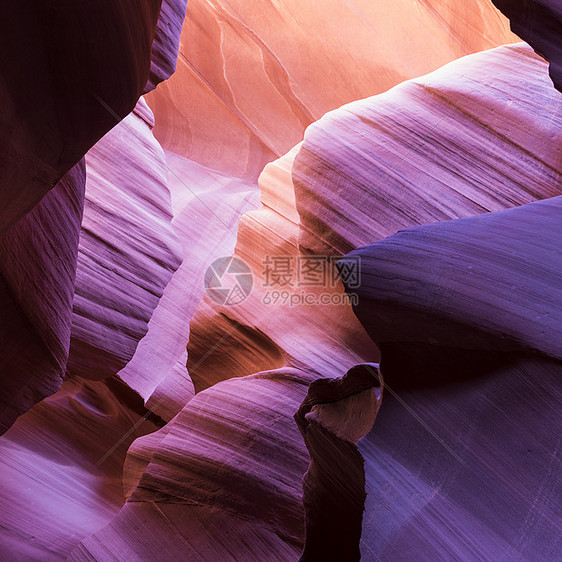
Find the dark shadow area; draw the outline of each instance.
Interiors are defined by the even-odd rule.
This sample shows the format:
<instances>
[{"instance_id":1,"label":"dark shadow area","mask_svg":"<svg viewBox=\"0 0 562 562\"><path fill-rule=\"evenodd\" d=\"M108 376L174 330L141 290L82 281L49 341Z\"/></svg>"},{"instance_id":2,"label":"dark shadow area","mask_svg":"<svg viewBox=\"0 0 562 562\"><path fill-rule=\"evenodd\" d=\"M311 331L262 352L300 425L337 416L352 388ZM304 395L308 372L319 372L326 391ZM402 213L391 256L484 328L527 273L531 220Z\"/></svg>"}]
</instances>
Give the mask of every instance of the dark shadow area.
<instances>
[{"instance_id":1,"label":"dark shadow area","mask_svg":"<svg viewBox=\"0 0 562 562\"><path fill-rule=\"evenodd\" d=\"M386 383L395 391L401 391L436 387L463 382L484 377L497 370L515 363L525 356L535 356L529 352L502 352L490 350L466 349L447 347L411 342L388 342L380 345L382 357L380 367Z\"/></svg>"}]
</instances>

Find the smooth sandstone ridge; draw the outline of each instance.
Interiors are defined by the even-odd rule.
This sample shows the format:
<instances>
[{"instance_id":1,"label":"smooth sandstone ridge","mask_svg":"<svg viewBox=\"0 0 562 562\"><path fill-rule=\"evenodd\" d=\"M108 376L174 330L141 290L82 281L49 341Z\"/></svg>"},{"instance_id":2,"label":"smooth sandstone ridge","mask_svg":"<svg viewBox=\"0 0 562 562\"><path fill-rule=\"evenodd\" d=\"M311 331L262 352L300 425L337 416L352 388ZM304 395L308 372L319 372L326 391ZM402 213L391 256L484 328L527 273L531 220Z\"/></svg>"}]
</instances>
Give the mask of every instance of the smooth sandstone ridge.
<instances>
[{"instance_id":1,"label":"smooth sandstone ridge","mask_svg":"<svg viewBox=\"0 0 562 562\"><path fill-rule=\"evenodd\" d=\"M423 75L461 56L518 40L509 30L509 22L486 0L467 3L454 0L435 2L404 0L355 0L351 2L328 0L318 3L284 0L280 2L261 2L258 10L253 3L242 0L190 0L183 28L176 74L148 97L148 102L158 116L154 134L164 148L224 173L255 181L267 163L285 154L301 140L304 129L327 112L349 102L383 92L404 80Z\"/></svg>"},{"instance_id":2,"label":"smooth sandstone ridge","mask_svg":"<svg viewBox=\"0 0 562 562\"><path fill-rule=\"evenodd\" d=\"M524 43L502 47L460 59L422 78L403 83L381 95L349 104L327 115L307 129L302 147L296 158L293 174L297 206L301 220L300 245L316 252L344 253L413 225L458 218L515 206L560 194L559 115L560 97L549 81L545 62Z\"/></svg>"},{"instance_id":3,"label":"smooth sandstone ridge","mask_svg":"<svg viewBox=\"0 0 562 562\"><path fill-rule=\"evenodd\" d=\"M153 123L151 111L141 98L135 110L93 147L86 156L87 177L85 205L79 246L68 374L98 380L115 375L132 357L139 341L146 333L151 316L173 273L181 263L182 251L171 225L172 216L170 194L168 187L168 169L163 151L152 135L151 128Z\"/></svg>"},{"instance_id":4,"label":"smooth sandstone ridge","mask_svg":"<svg viewBox=\"0 0 562 562\"><path fill-rule=\"evenodd\" d=\"M151 150L164 166L162 153L158 154L148 126L136 128L146 141L135 154L134 146L123 146L130 140L113 132L90 154L86 165L83 157L92 146L134 108L140 95L168 76L174 68L179 34L174 39L173 26L158 23L159 14L166 20L175 16L178 34L185 4L176 0L165 0L160 14L160 2L147 0L133 6L125 0L108 5L91 1L87 7L47 6L26 2L3 6L1 14L3 57L0 97L3 109L0 125L4 141L0 150L0 253L2 318L0 324L2 351L0 362L0 431L4 431L18 416L40 400L58 390L66 373L71 335L74 341L76 330L76 305L74 295L78 263L78 283L83 285L84 251L89 236L82 231L80 253L78 249L86 190L86 223L92 222L94 181L86 178L103 159L102 153L112 141L113 159L121 151L137 162L137 168ZM120 328L126 325L129 332L119 337L130 341L116 350L122 361L130 356L142 334L155 302L153 297L147 301L144 313L129 310L130 317L120 322ZM105 251L98 247L87 268L92 274L86 284L106 281L107 268L97 266ZM104 162L97 175L118 183L114 189L124 189L123 176L117 178ZM87 312L90 329L100 323L91 307ZM170 215L161 201L161 219L169 221ZM163 259L173 270L175 256ZM155 285L168 283L165 273ZM140 110L150 119L148 107ZM118 249L113 255L113 264L117 261ZM150 71L151 83L146 85Z\"/></svg>"},{"instance_id":5,"label":"smooth sandstone ridge","mask_svg":"<svg viewBox=\"0 0 562 562\"><path fill-rule=\"evenodd\" d=\"M80 544L71 555L70 560L104 559L124 556L135 558L140 548L145 559L183 558L187 555L212 560L271 559L296 560L304 544L303 475L307 473L304 486L305 501L321 499L321 513L307 512L307 535L332 530L325 522L343 515L331 500L331 489L325 484L335 476L343 482L347 466L353 468L359 453L349 461L349 449L362 433L357 434L357 425L367 432L372 425L380 403L380 389L375 366L364 370L356 368L336 382L318 378L319 374L289 369L281 369L223 382L196 395L173 420L160 431L136 441L129 454L126 474L139 476L138 463L143 470L137 485L117 518L109 525ZM353 498L348 498L356 523L361 521L362 503L353 506ZM334 424L340 429L350 426L356 432L340 436L334 433ZM299 429L303 432L313 459L311 465ZM357 536L351 535L352 551L358 549ZM341 457L335 472L332 468L335 454ZM299 428L292 417L299 410ZM315 560L306 551L302 560ZM330 442L330 448L323 447L322 439ZM323 481L314 474L323 471ZM359 498L362 490L359 478ZM140 523L143 532L137 532Z\"/></svg>"}]
</instances>

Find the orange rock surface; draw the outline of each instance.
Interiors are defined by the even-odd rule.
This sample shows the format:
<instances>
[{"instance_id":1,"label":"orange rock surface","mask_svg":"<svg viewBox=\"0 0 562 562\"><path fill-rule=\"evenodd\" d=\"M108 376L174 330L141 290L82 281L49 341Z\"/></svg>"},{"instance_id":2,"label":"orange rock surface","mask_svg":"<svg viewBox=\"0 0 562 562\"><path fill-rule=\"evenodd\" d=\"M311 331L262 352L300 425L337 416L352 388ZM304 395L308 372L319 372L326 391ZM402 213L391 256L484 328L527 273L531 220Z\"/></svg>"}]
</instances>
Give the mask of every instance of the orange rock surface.
<instances>
[{"instance_id":1,"label":"orange rock surface","mask_svg":"<svg viewBox=\"0 0 562 562\"><path fill-rule=\"evenodd\" d=\"M404 80L423 75L461 56L518 40L509 30L509 21L487 0L476 0L470 3L448 0L437 2L405 0L356 0L345 2L330 0L315 3L292 0L254 3L241 0L193 0L188 3L176 73L146 98L157 117L155 135L165 148L211 168L240 177L256 179L266 163L286 153L301 140L305 127L329 111L349 102L380 93Z\"/></svg>"}]
</instances>

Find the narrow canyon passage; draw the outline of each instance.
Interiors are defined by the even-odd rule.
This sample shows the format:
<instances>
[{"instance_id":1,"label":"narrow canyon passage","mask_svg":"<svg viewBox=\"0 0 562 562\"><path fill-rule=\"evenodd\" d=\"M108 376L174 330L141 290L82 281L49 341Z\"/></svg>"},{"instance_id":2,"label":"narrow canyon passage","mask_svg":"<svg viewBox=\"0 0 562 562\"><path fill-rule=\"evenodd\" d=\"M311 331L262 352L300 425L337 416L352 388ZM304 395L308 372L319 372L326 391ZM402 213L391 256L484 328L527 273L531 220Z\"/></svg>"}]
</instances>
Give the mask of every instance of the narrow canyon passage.
<instances>
[{"instance_id":1,"label":"narrow canyon passage","mask_svg":"<svg viewBox=\"0 0 562 562\"><path fill-rule=\"evenodd\" d=\"M562 99L561 88L562 10L554 0L326 0L322 2L222 0L154 0L48 4L27 0L0 8L3 43L0 172L0 560L277 561L559 560L562 555L560 457L562 255L559 208L562 203Z\"/></svg>"}]
</instances>

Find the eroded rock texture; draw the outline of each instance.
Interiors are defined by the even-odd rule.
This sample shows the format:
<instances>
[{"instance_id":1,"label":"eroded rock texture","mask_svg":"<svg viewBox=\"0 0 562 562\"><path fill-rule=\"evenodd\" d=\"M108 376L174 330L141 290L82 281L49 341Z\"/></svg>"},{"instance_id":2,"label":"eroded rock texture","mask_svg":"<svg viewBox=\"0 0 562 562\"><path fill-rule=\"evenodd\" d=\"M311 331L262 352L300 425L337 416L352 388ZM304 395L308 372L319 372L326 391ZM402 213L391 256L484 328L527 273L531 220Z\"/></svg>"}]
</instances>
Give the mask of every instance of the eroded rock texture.
<instances>
[{"instance_id":1,"label":"eroded rock texture","mask_svg":"<svg viewBox=\"0 0 562 562\"><path fill-rule=\"evenodd\" d=\"M85 180L85 165L82 161L65 175L38 205L17 223L6 230L0 239L0 342L2 349L0 356L0 433L6 430L17 417L43 398L57 391L61 386L67 359L70 340L70 329L79 233L84 198Z\"/></svg>"},{"instance_id":2,"label":"eroded rock texture","mask_svg":"<svg viewBox=\"0 0 562 562\"><path fill-rule=\"evenodd\" d=\"M562 7L557 0L493 0L494 4L505 14L509 17L512 30L531 45L535 50L546 58L550 63L550 75L557 89L562 91L562 45L560 39L562 32Z\"/></svg>"},{"instance_id":3,"label":"eroded rock texture","mask_svg":"<svg viewBox=\"0 0 562 562\"><path fill-rule=\"evenodd\" d=\"M353 256L361 257L362 284L357 291L361 299L356 310L372 337L380 344L395 342L410 343L447 348L509 351L517 349L533 350L562 360L560 303L562 299L560 283L562 256L559 240L562 225L559 219L562 197L556 197L515 208L456 221L433 224L405 230L372 245L355 251L342 260L342 265Z\"/></svg>"},{"instance_id":4,"label":"eroded rock texture","mask_svg":"<svg viewBox=\"0 0 562 562\"><path fill-rule=\"evenodd\" d=\"M342 380L322 385L318 374L290 369L281 369L223 382L196 395L173 420L159 432L137 440L130 451L125 469L127 491L133 490L125 507L111 524L80 544L70 558L76 560L121 557L151 559L202 557L207 560L296 560L304 543L304 525L302 480L309 463L308 454L291 413L298 411L301 427L313 456L305 491L312 498L322 498L322 514L308 512L308 519L326 532L325 519L344 515L333 503L329 490L317 483L310 471L318 471L320 461L329 467L338 452L342 460L336 464L342 478L346 469L353 465L347 455L353 442L369 430L377 413L380 395L372 390L378 383L376 371L351 371ZM327 450L318 441L318 434L332 443ZM361 504L352 512L361 524ZM324 476L328 479L335 474L331 468ZM358 537L350 538L356 550Z\"/></svg>"},{"instance_id":5,"label":"eroded rock texture","mask_svg":"<svg viewBox=\"0 0 562 562\"><path fill-rule=\"evenodd\" d=\"M170 226L171 212L164 154L151 135L151 112L141 100L136 110L89 152L84 163L68 179L81 181L78 193L73 192L76 184L64 178L29 214L8 230L2 242L8 244L3 264L11 266L10 277L31 320L20 330L15 317L3 316L3 320L11 320L9 353L3 354L4 373L12 376L3 408L6 426L33 403L58 390L56 394L22 416L0 441L3 507L0 511L3 559L58 559L67 555L79 540L103 527L117 514L125 500L122 484L122 471L126 450L135 438L157 429L138 394L116 379L89 383L79 376L96 379L115 375L133 354L163 290L179 262L181 251ZM69 379L61 387L73 322ZM14 267L7 250L24 247L25 242L28 251L18 253L20 267ZM79 246L78 235L83 206L85 170L87 171L85 212ZM76 296L72 302L77 258ZM34 283L25 282L25 275L32 276Z\"/></svg>"},{"instance_id":6,"label":"eroded rock texture","mask_svg":"<svg viewBox=\"0 0 562 562\"><path fill-rule=\"evenodd\" d=\"M140 399L118 381L88 381L74 379L64 382L62 389L21 416L0 440L0 560L63 560L82 538L98 530L114 518L125 501L122 482L123 463L128 448L135 438L158 428L151 421L143 419L145 412Z\"/></svg>"},{"instance_id":7,"label":"eroded rock texture","mask_svg":"<svg viewBox=\"0 0 562 562\"><path fill-rule=\"evenodd\" d=\"M452 0L441 2L383 1L359 0L352 3L330 0L317 4L288 0L274 3L262 2L258 6L242 0L190 0L183 29L177 73L147 99L158 116L155 135L165 148L213 169L255 181L267 163L283 155L301 140L304 128L327 112L345 103L382 92L404 80L419 76L461 56L516 40L507 21L488 1L478 0L469 4ZM395 26L399 20L400 32Z\"/></svg>"},{"instance_id":8,"label":"eroded rock texture","mask_svg":"<svg viewBox=\"0 0 562 562\"><path fill-rule=\"evenodd\" d=\"M560 430L559 410L561 369L559 361L511 356L512 364L496 368L486 376L438 387L412 388L393 394L394 384L385 382L385 395L374 430L357 445L365 461L365 474L367 493L361 548L364 560L499 560L557 560L560 552ZM426 354L418 353L410 372L421 380L428 375ZM449 375L456 378L459 361L459 356L449 369Z\"/></svg>"},{"instance_id":9,"label":"eroded rock texture","mask_svg":"<svg viewBox=\"0 0 562 562\"><path fill-rule=\"evenodd\" d=\"M143 94L152 91L158 84L167 79L175 72L180 42L180 37L182 25L186 10L187 0L161 0L160 11L158 17L157 25L152 43L151 54L151 61L149 77L144 89Z\"/></svg>"},{"instance_id":10,"label":"eroded rock texture","mask_svg":"<svg viewBox=\"0 0 562 562\"><path fill-rule=\"evenodd\" d=\"M361 559L360 544L364 506L366 496L365 483L364 460L355 444L371 430L377 414L382 396L382 383L377 364L356 365L341 380L319 379L310 385L308 394L295 417L311 457L311 462L303 481L304 496L303 501L306 513L306 538L305 545L300 561L310 561L332 559L353 561Z\"/></svg>"},{"instance_id":11,"label":"eroded rock texture","mask_svg":"<svg viewBox=\"0 0 562 562\"><path fill-rule=\"evenodd\" d=\"M361 258L361 285L347 290L358 295L357 316L381 349L381 369L388 398L382 406L375 430L358 446L365 460L368 497L363 529L362 553L375 559L421 559L448 559L556 559L562 522L558 508L560 479L558 402L560 398L560 365L558 295L562 260L558 246L560 196L474 217L409 228L350 253L340 264ZM498 181L496 193L525 195L525 186L532 188L532 197L554 195L560 191L560 94L545 82L545 65L536 59L527 47L514 46L470 58L508 57L512 76L527 66L521 55L535 61L535 72L523 72L541 102L515 114L527 116L527 126L510 129L494 145L494 157L487 166L485 159L474 160L481 178L491 176L486 182L487 194L493 193L493 176L504 168L516 182ZM484 119L486 105L479 107L483 138L473 137L469 146L476 147L490 134L509 126L514 97L505 101ZM430 135L408 154L408 171L420 153L429 154L437 141ZM440 139L441 151L454 146L447 163L461 156L458 141L463 132L461 126L451 140ZM452 178L438 202L451 209L457 196L457 183ZM307 237L318 245L334 239L336 247L345 248L346 238L327 228L320 241ZM343 163L328 172L328 177L344 182L351 176ZM397 164L377 187L404 179ZM460 184L472 184L470 166L464 165ZM507 159L502 152L517 151L518 156ZM417 185L404 184L417 197ZM381 187L383 202L389 199L385 188ZM448 67L461 66L468 58ZM373 159L376 171L381 159Z\"/></svg>"},{"instance_id":12,"label":"eroded rock texture","mask_svg":"<svg viewBox=\"0 0 562 562\"><path fill-rule=\"evenodd\" d=\"M132 357L138 342L147 332L149 320L164 289L181 260L181 249L170 225L172 219L167 167L163 151L151 134L152 114L142 99L135 110L90 150L86 158L87 173L85 210L80 240L73 314L72 337L68 370L70 374L97 380L116 374Z\"/></svg>"},{"instance_id":13,"label":"eroded rock texture","mask_svg":"<svg viewBox=\"0 0 562 562\"><path fill-rule=\"evenodd\" d=\"M408 82L382 95L343 107L309 128L301 145L265 170L260 179L264 208L247 214L241 221L236 254L252 265L256 287L248 299L236 307L219 307L206 298L192 320L188 367L197 389L216 383L219 377L250 374L251 370L277 360L299 365L323 364L326 374L334 375L346 362L355 363L376 357L376 351L363 344L361 327L334 307L286 307L282 316L294 327L289 333L279 319L279 307L268 308L263 299L264 256L333 255L413 225L445 218L458 218L514 207L559 194L560 98L548 78L546 63L526 45L518 44L467 57L421 79ZM538 455L546 465L522 497L518 476L503 476L487 456L519 423L505 425L495 434L503 416L502 394L513 396L509 380L519 389L531 372L547 387L536 394L548 420L554 417L552 362L510 357L515 366L507 366L504 356L455 355L456 362L441 348L436 359L397 340L394 357L402 358L402 381L389 370L393 426L380 424L357 446L365 462L367 498L362 527L361 553L367 559L420 556L416 545L424 543L428 559L499 556L527 556L535 550L551 558L556 548L552 507L545 507L544 517L533 506L534 498L542 497L542 482L548 482L549 498L555 491L556 470L551 462L553 435L543 436L550 445ZM530 469L521 447L507 444L501 462L516 465L520 477ZM534 435L544 435L531 409L523 416L531 430L522 432L521 441L534 451ZM538 525L525 543L516 538L529 512L535 513ZM489 431L484 450L476 446L480 459L463 455L467 432L470 444ZM471 366L480 377L488 373L480 393L467 381ZM432 368L448 365L450 386L430 388L445 382ZM439 414L440 404L450 396L456 396L446 414ZM508 504L513 514L508 524L500 524ZM222 350L209 353L203 342L211 342ZM488 413L478 400L490 401L493 412ZM476 486L469 493L463 480ZM421 406L425 399L435 413ZM406 436L403 427L416 429ZM440 433L441 425L453 428ZM459 312L459 322L468 322ZM397 464L393 455L403 455Z\"/></svg>"},{"instance_id":14,"label":"eroded rock texture","mask_svg":"<svg viewBox=\"0 0 562 562\"><path fill-rule=\"evenodd\" d=\"M548 78L547 63L523 43L454 59L516 39L490 2L329 1L317 6L292 0L255 6L241 1L192 1L179 41L185 1L142 2L133 6L123 1L106 8L95 1L84 8L20 5L5 22L33 15L28 49L20 49L39 83L52 80L40 96L8 100L3 127L14 130L6 154L24 169L25 190L7 194L0 268L6 326L2 325L5 427L38 400L62 388L21 416L0 440L0 559L348 560L556 559L559 546L558 476L559 320L556 316L560 178L560 98ZM252 268L254 290L234 307L204 296L205 271L214 260L233 253ZM177 76L149 96L163 150L152 135L153 115L139 95L172 73L179 52ZM300 263L315 258L321 281L306 285ZM355 255L364 259L360 285L344 274ZM8 63L9 96L29 85ZM48 35L38 56L33 49L40 31L59 32L60 42ZM288 278L270 269L277 258L288 261ZM340 262L341 280L334 264L345 252L377 241ZM361 293L355 317L341 279L350 294ZM377 362L379 354L386 385L383 403ZM74 163L72 170L41 200L42 195ZM62 87L62 97L45 104ZM79 37L79 50L67 48Z\"/></svg>"},{"instance_id":15,"label":"eroded rock texture","mask_svg":"<svg viewBox=\"0 0 562 562\"><path fill-rule=\"evenodd\" d=\"M3 141L0 151L0 241L3 313L0 330L2 345L0 430L5 430L19 414L60 388L67 364L76 273L78 241L83 212L86 170L92 175L95 161L110 141L101 141L101 148L93 149L86 165L81 158L91 146L133 108L146 84L150 65L153 58L150 88L169 75L173 67L179 35L173 34L172 13L181 22L184 5L176 0L164 3L163 15L168 23L160 23L153 43L160 2L144 2L133 7L126 1L110 5L92 1L87 7L51 6L30 2L2 6L2 79L0 94L3 108L1 122ZM96 269L105 251L90 253L90 272ZM100 267L86 282L90 291L95 280L106 283ZM111 149L134 152L136 148L123 146L129 139L122 138ZM147 152L141 144L135 157L139 168ZM98 173L108 181L119 181L106 169ZM146 145L157 145L146 127ZM135 341L128 346L133 350L117 350L124 358L134 350ZM90 328L97 324L90 308L88 320ZM89 205L92 201L92 179L88 180ZM139 317L138 312L124 309L119 313ZM130 327L135 321L129 318L120 322ZM84 282L82 265L79 269L79 284ZM130 333L121 337L142 337L141 333ZM174 257L169 257L167 267L174 268ZM162 217L169 220L169 212L162 208ZM144 309L145 323L152 312ZM145 107L143 111L150 122L150 111ZM87 222L92 220L87 209Z\"/></svg>"},{"instance_id":16,"label":"eroded rock texture","mask_svg":"<svg viewBox=\"0 0 562 562\"><path fill-rule=\"evenodd\" d=\"M421 79L403 84L384 94L348 105L326 116L307 130L304 142L281 159L269 165L260 178L263 207L241 218L236 254L251 266L254 276L253 293L237 307L221 306L205 298L191 322L188 367L196 388L204 388L226 377L242 376L267 367L286 363L339 374L356 362L354 354L360 354L364 360L377 360L377 353L352 315L339 281L331 283L333 272L329 258L405 227L446 218L457 218L516 205L560 194L557 144L539 144L541 137L559 138L559 129L556 117L560 101L546 74L546 64L528 46L515 45L467 57ZM298 286L298 264L312 254L327 270L319 286ZM271 256L291 261L286 278L271 283ZM328 293L330 306L320 303L320 295ZM520 78L516 86L510 83L514 71ZM527 162L514 172L513 162ZM289 321L293 329L286 331L284 321ZM211 348L220 342L220 350Z\"/></svg>"},{"instance_id":17,"label":"eroded rock texture","mask_svg":"<svg viewBox=\"0 0 562 562\"><path fill-rule=\"evenodd\" d=\"M178 29L183 18L181 2L165 2L166 25L159 24L156 42L152 42L161 2L93 4L77 7L22 3L2 6L2 123L0 251L2 317L1 322L1 431L6 430L17 417L46 396L56 393L19 418L0 441L1 503L1 559L63 559L79 540L111 521L123 503L122 466L126 450L135 437L156 429L138 396L117 379L92 383L75 376L64 382L72 330L75 351L77 336L93 344L94 353L79 374L98 378L108 371L105 353L126 362L144 333L152 311L177 262L180 248L169 227L171 216L163 151L151 136L152 114L141 101L132 114L83 158L85 151L132 109L146 84L152 56L151 88L173 70L179 36L173 36L172 16ZM145 276L145 307L138 310L131 304L137 280ZM113 304L106 298L115 278L120 278ZM140 223L152 224L152 239L140 231ZM82 299L73 300L77 280ZM85 227L80 237L86 191ZM137 184L143 168L145 183ZM86 336L83 329L87 323L92 331ZM145 271L152 259L152 272Z\"/></svg>"},{"instance_id":18,"label":"eroded rock texture","mask_svg":"<svg viewBox=\"0 0 562 562\"><path fill-rule=\"evenodd\" d=\"M404 83L379 96L353 103L327 115L308 129L293 172L297 204L302 226L299 241L304 248L318 252L344 253L413 225L463 217L513 206L560 194L560 96L549 81L545 62L525 44L500 48L460 59L425 77Z\"/></svg>"},{"instance_id":19,"label":"eroded rock texture","mask_svg":"<svg viewBox=\"0 0 562 562\"><path fill-rule=\"evenodd\" d=\"M173 175L182 178L182 168L203 164L211 177L243 176L249 190L264 163L287 150L300 139L305 126L326 111L352 99L381 91L407 77L430 70L460 55L512 39L507 23L488 3L466 10L453 3L436 7L424 6L415 14L435 44L422 55L388 62L395 70L380 69L380 50L388 51L385 42L368 32L370 26L383 27L379 17L389 22L394 13L392 6L385 4L375 11L365 2L350 8L336 3L321 11L295 3L280 4L273 15L271 5L256 11L241 3L204 3L190 2L182 38L177 74L147 99L157 114L156 136L168 150L170 166L188 156ZM340 340L357 350L370 350L372 360L377 360L377 351L365 336L344 299L343 287L335 281L327 290L342 302L335 309L303 303L292 307L291 300L300 299L300 291L293 289L284 301L283 315L276 314L277 306L264 306L264 261L267 255L287 255L295 265L301 254L298 248L299 221L291 175L298 147L267 167L260 179L263 207L244 216L239 227L237 254L251 265L255 280L253 293L240 307L221 307L205 298L191 322L188 363L190 375L197 391L230 376L242 376L288 364L316 369L337 376L355 363ZM175 400L171 372L157 367L163 387L170 390L151 402L176 411L182 399ZM272 20L300 38L300 56L269 25ZM149 364L140 356L135 368L125 370L130 385L138 372L152 388L151 375L138 367ZM190 191L195 184L207 184L208 180L188 175L185 183ZM193 270L194 253L188 253L181 269ZM337 55L341 48L359 58L345 62ZM338 34L330 34L332 17L338 14ZM397 37L386 36L398 50L406 48ZM317 87L330 76L342 76L327 87ZM477 34L466 33L463 26L468 22L479 30ZM219 221L229 224L229 215L218 209ZM331 264L324 263L329 276L338 276ZM194 314L186 302L184 314L186 321ZM338 337L327 335L327 326L333 326ZM201 219L205 224L210 210L202 209ZM317 299L323 290L309 290ZM174 296L174 302L184 302L184 297ZM177 377L178 389L186 387ZM282 329L285 320L292 330ZM366 63L369 70L357 70Z\"/></svg>"},{"instance_id":20,"label":"eroded rock texture","mask_svg":"<svg viewBox=\"0 0 562 562\"><path fill-rule=\"evenodd\" d=\"M243 259L251 268L253 275L253 288L251 294L235 307L215 302L205 295L191 321L188 349L188 369L197 391L201 390L227 378L245 376L264 369L286 365L321 372L327 377L337 377L356 363L353 353L366 352L372 360L377 358L377 350L367 337L352 312L341 284L327 258L321 255L317 260L321 269L320 283L299 286L297 265L302 256L298 248L299 220L295 207L291 168L298 147L281 159L269 165L259 179L263 206L244 215L240 221L235 255ZM267 257L287 262L286 278L277 280ZM330 306L320 301L320 295L325 295Z\"/></svg>"},{"instance_id":21,"label":"eroded rock texture","mask_svg":"<svg viewBox=\"0 0 562 562\"><path fill-rule=\"evenodd\" d=\"M241 213L258 205L258 194L256 186L211 170L172 153L167 153L168 179L171 194L173 218L172 229L182 243L183 261L169 282L151 318L147 335L141 340L133 358L118 375L144 398L148 407L167 421L177 414L193 394L193 384L186 370L186 347L190 334L189 323L204 293L204 272L212 261L232 252L236 241L237 225Z\"/></svg>"}]
</instances>

